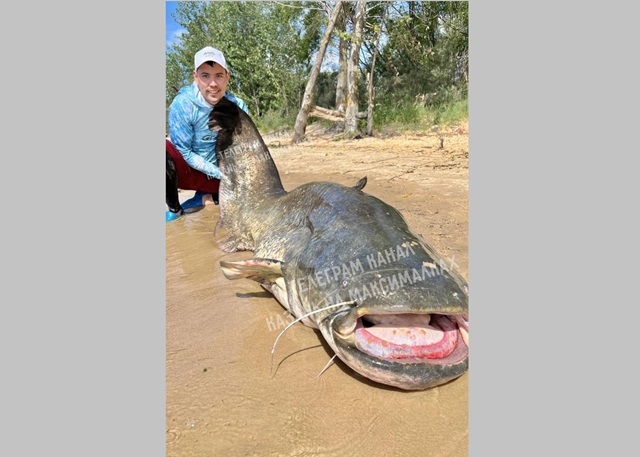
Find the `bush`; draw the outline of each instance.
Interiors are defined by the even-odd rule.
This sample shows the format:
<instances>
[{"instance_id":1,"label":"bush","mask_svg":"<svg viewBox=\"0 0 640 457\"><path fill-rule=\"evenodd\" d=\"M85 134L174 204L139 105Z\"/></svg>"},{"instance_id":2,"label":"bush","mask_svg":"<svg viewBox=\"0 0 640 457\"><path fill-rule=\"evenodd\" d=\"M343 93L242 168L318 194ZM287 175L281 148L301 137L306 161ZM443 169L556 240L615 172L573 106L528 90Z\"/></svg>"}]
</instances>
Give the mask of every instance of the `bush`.
<instances>
[{"instance_id":1,"label":"bush","mask_svg":"<svg viewBox=\"0 0 640 457\"><path fill-rule=\"evenodd\" d=\"M442 105L435 111L434 123L439 124L451 124L464 119L468 118L468 100L466 97L465 99L456 101L452 103Z\"/></svg>"},{"instance_id":2,"label":"bush","mask_svg":"<svg viewBox=\"0 0 640 457\"><path fill-rule=\"evenodd\" d=\"M468 117L468 99L465 91L457 88L452 88L433 94L429 97L419 97L415 100L408 99L402 100L393 99L387 100L382 99L376 103L374 114L374 124L376 129L388 127L398 130L405 130L424 129L434 125L451 124Z\"/></svg>"},{"instance_id":3,"label":"bush","mask_svg":"<svg viewBox=\"0 0 640 457\"><path fill-rule=\"evenodd\" d=\"M288 116L283 112L279 110L270 110L261 116L254 119L256 125L258 129L262 134L266 134L270 132L293 128L297 114L298 113L290 113Z\"/></svg>"}]
</instances>

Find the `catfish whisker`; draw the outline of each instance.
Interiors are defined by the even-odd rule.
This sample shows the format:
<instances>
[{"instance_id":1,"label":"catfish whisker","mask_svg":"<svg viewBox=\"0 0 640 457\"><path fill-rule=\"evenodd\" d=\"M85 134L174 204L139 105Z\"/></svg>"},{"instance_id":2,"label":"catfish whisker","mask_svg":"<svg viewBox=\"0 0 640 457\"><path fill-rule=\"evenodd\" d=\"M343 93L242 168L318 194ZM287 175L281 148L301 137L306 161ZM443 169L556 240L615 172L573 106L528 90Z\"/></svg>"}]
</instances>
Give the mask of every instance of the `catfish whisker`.
<instances>
[{"instance_id":1,"label":"catfish whisker","mask_svg":"<svg viewBox=\"0 0 640 457\"><path fill-rule=\"evenodd\" d=\"M335 307L354 304L356 300L351 300L353 301L343 302L327 306L310 312L296 319L287 325L278 336L275 341L272 347L271 354L271 371L273 374L273 360L275 348L281 336L291 327L296 323L304 319L309 316Z\"/></svg>"},{"instance_id":2,"label":"catfish whisker","mask_svg":"<svg viewBox=\"0 0 640 457\"><path fill-rule=\"evenodd\" d=\"M337 356L337 354L334 354L329 361L322 370L316 377L316 379L320 377L331 365L333 362L333 361Z\"/></svg>"}]
</instances>

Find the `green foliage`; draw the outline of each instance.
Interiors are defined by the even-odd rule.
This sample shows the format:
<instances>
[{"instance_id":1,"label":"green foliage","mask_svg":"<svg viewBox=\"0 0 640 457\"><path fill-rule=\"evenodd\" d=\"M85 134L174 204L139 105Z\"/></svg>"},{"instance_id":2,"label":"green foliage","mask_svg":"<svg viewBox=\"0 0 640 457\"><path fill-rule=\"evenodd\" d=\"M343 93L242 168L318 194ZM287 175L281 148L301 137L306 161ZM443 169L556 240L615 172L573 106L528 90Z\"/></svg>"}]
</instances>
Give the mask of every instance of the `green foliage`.
<instances>
[{"instance_id":1,"label":"green foliage","mask_svg":"<svg viewBox=\"0 0 640 457\"><path fill-rule=\"evenodd\" d=\"M175 15L176 22L186 30L180 42L167 51L166 72L166 102L168 107L179 88L192 82L193 55L204 46L213 46L223 51L232 73L229 90L247 102L250 113L262 130L269 131L293 125L327 19L321 2L256 2L252 1L188 2L179 2ZM366 110L367 93L365 74L370 71L374 47L379 33L378 54L374 70L375 100L374 118L376 128L389 124L418 127L454 121L467 114L468 66L468 2L369 2L360 61L361 76L358 89L360 111ZM314 103L335 110L336 73L335 68L319 74ZM347 19L352 13L352 3L345 3ZM350 24L343 34L348 39L352 29ZM333 46L338 42L336 31Z\"/></svg>"},{"instance_id":2,"label":"green foliage","mask_svg":"<svg viewBox=\"0 0 640 457\"><path fill-rule=\"evenodd\" d=\"M374 113L374 126L379 129L383 126L392 125L396 127L403 126L416 126L422 123L426 124L432 122L428 115L427 109L422 105L415 103L408 102L397 105L385 104L377 104Z\"/></svg>"},{"instance_id":3,"label":"green foliage","mask_svg":"<svg viewBox=\"0 0 640 457\"><path fill-rule=\"evenodd\" d=\"M434 123L443 125L452 124L461 120L468 118L468 99L462 99L451 103L442 105L436 109L436 114L434 118Z\"/></svg>"},{"instance_id":4,"label":"green foliage","mask_svg":"<svg viewBox=\"0 0 640 457\"><path fill-rule=\"evenodd\" d=\"M468 2L395 2L389 11L389 17L386 24L388 41L380 53L379 64L375 64L377 87L380 99L391 103L398 100L407 102L421 96L430 105L453 102L457 99L466 97L468 68Z\"/></svg>"},{"instance_id":5,"label":"green foliage","mask_svg":"<svg viewBox=\"0 0 640 457\"><path fill-rule=\"evenodd\" d=\"M281 110L273 110L265 113L261 116L253 119L254 120L259 131L264 134L290 128L295 124L296 115L297 113L293 111L285 112Z\"/></svg>"},{"instance_id":6,"label":"green foliage","mask_svg":"<svg viewBox=\"0 0 640 457\"><path fill-rule=\"evenodd\" d=\"M335 105L337 81L338 71L332 72L322 72L318 75L318 79L316 83L316 89L313 104L323 107L332 107Z\"/></svg>"},{"instance_id":7,"label":"green foliage","mask_svg":"<svg viewBox=\"0 0 640 457\"><path fill-rule=\"evenodd\" d=\"M399 131L408 130L425 129L435 125L446 125L455 123L468 118L468 99L464 98L453 101L428 106L420 102L404 102L397 105L381 104L376 106L374 113L374 126L379 130L385 127L391 127Z\"/></svg>"},{"instance_id":8,"label":"green foliage","mask_svg":"<svg viewBox=\"0 0 640 457\"><path fill-rule=\"evenodd\" d=\"M179 2L175 15L176 22L186 29L180 44L167 51L167 107L175 95L175 89L192 82L193 55L204 46L213 46L223 51L232 74L229 90L247 102L252 116L259 116L265 111L282 110L285 114L297 109L309 69L309 60L314 42L314 32L304 33L298 24L305 20L311 25L318 21L312 17L318 12L297 8L289 8L279 4L266 2Z\"/></svg>"}]
</instances>

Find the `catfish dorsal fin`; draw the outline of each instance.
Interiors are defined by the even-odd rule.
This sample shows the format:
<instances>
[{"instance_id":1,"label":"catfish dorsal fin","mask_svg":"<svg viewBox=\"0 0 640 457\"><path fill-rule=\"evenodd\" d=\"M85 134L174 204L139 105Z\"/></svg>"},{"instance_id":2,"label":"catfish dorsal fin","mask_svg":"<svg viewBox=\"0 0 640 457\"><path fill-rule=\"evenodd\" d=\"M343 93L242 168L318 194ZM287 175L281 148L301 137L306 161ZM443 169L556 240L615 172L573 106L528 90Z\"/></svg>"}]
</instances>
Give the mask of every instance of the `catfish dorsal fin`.
<instances>
[{"instance_id":1,"label":"catfish dorsal fin","mask_svg":"<svg viewBox=\"0 0 640 457\"><path fill-rule=\"evenodd\" d=\"M358 181L354 187L355 189L362 190L365 186L367 183L367 177L365 176Z\"/></svg>"}]
</instances>

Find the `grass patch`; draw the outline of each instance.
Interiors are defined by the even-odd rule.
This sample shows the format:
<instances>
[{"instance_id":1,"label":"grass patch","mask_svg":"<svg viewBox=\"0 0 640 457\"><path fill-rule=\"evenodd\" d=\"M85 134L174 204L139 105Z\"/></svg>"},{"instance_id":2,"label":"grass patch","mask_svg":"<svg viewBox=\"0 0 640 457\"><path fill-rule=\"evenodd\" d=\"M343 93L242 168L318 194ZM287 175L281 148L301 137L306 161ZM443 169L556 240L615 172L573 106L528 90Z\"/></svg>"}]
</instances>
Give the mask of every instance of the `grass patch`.
<instances>
[{"instance_id":1,"label":"grass patch","mask_svg":"<svg viewBox=\"0 0 640 457\"><path fill-rule=\"evenodd\" d=\"M259 131L264 134L271 132L289 129L292 129L295 124L297 113L291 113L288 115L280 111L270 111L255 119L254 121Z\"/></svg>"},{"instance_id":2,"label":"grass patch","mask_svg":"<svg viewBox=\"0 0 640 457\"><path fill-rule=\"evenodd\" d=\"M468 98L445 102L428 106L411 101L403 102L379 102L374 111L374 128L378 131L396 131L400 133L410 131L426 130L434 126L444 126L454 124L468 118ZM285 130L293 130L297 113L286 114L279 111L270 111L254 120L261 134ZM331 127L334 123L327 120L309 117L307 125L318 124L327 128ZM366 128L366 120L359 120L359 129L364 132Z\"/></svg>"},{"instance_id":3,"label":"grass patch","mask_svg":"<svg viewBox=\"0 0 640 457\"><path fill-rule=\"evenodd\" d=\"M468 118L468 99L464 99L442 106L436 110L436 114L434 120L437 124L443 125L452 124L462 120Z\"/></svg>"},{"instance_id":4,"label":"grass patch","mask_svg":"<svg viewBox=\"0 0 640 457\"><path fill-rule=\"evenodd\" d=\"M395 130L399 132L419 130L423 130L436 125L442 126L455 123L468 118L468 99L466 98L450 102L430 106L410 101L406 102L386 103L381 103L377 105L374 113L374 125L377 130Z\"/></svg>"}]
</instances>

